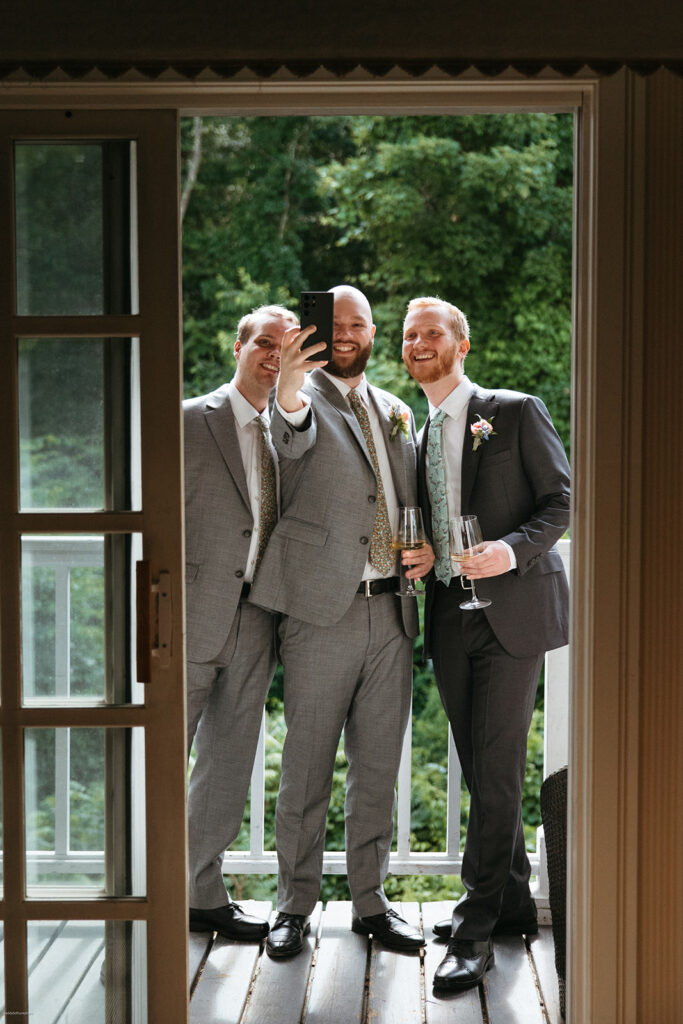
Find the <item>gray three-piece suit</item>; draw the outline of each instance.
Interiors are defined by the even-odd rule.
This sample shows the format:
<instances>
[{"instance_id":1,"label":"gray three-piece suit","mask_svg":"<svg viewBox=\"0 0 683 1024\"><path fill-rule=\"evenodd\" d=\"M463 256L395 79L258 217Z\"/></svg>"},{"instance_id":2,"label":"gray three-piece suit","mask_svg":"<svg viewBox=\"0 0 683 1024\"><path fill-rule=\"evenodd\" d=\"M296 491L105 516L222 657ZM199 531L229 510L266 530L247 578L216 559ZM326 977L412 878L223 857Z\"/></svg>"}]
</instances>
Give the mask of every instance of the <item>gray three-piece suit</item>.
<instances>
[{"instance_id":1,"label":"gray three-piece suit","mask_svg":"<svg viewBox=\"0 0 683 1024\"><path fill-rule=\"evenodd\" d=\"M188 752L194 737L196 756L188 793L190 907L210 910L228 902L221 869L222 855L240 831L265 698L275 670L275 616L244 600L244 579L254 522L228 386L224 385L212 394L184 402L185 464Z\"/></svg>"},{"instance_id":2,"label":"gray three-piece suit","mask_svg":"<svg viewBox=\"0 0 683 1024\"><path fill-rule=\"evenodd\" d=\"M336 749L342 730L348 764L345 812L348 879L355 909L361 917L383 912L389 904L383 892L393 829L394 789L411 696L412 640L419 630L415 601L386 592L369 598L357 593L366 564L377 504L377 483L363 435L347 400L323 372L314 370L303 388L312 401L309 416L301 429L294 429L276 409L271 420L272 439L280 459L281 517L271 537L249 600L282 613L280 638L287 731L276 820L279 869L279 911L308 915L319 898L327 814ZM399 432L391 439L392 414L407 408L389 393L370 386L368 395L379 417L399 505L417 505L415 432L411 415L408 438Z\"/></svg>"}]
</instances>

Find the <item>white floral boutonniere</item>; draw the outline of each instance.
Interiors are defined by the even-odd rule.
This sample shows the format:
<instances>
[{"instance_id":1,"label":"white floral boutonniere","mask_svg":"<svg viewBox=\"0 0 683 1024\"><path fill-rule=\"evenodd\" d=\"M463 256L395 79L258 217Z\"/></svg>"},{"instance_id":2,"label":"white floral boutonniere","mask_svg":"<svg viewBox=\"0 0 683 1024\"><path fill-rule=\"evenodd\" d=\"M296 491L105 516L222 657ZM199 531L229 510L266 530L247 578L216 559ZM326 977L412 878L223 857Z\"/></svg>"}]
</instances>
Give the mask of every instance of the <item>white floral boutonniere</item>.
<instances>
[{"instance_id":1,"label":"white floral boutonniere","mask_svg":"<svg viewBox=\"0 0 683 1024\"><path fill-rule=\"evenodd\" d=\"M473 452L477 450L483 441L488 441L491 436L496 436L496 432L493 429L492 423L484 419L479 415L476 422L472 423L470 427L471 432L474 437Z\"/></svg>"},{"instance_id":2,"label":"white floral boutonniere","mask_svg":"<svg viewBox=\"0 0 683 1024\"><path fill-rule=\"evenodd\" d=\"M390 439L393 440L399 432L407 439L409 435L408 425L409 421L409 413L406 411L401 411L398 406L392 406L389 418L392 426L390 435Z\"/></svg>"}]
</instances>

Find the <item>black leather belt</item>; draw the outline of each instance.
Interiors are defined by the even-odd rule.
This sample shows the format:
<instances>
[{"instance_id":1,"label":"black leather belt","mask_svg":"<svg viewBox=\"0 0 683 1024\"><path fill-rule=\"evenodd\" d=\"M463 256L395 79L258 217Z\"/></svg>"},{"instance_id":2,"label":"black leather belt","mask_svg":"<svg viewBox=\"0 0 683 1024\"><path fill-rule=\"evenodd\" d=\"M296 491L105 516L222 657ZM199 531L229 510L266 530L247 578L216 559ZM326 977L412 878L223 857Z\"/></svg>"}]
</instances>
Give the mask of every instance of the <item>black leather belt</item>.
<instances>
[{"instance_id":1,"label":"black leather belt","mask_svg":"<svg viewBox=\"0 0 683 1024\"><path fill-rule=\"evenodd\" d=\"M251 583L245 581L242 586L240 597L240 601L245 601L249 596L250 591L251 587Z\"/></svg>"},{"instance_id":2,"label":"black leather belt","mask_svg":"<svg viewBox=\"0 0 683 1024\"><path fill-rule=\"evenodd\" d=\"M364 596L368 598L382 593L391 592L397 592L399 581L398 577L394 576L389 578L366 580L360 583L356 593Z\"/></svg>"}]
</instances>

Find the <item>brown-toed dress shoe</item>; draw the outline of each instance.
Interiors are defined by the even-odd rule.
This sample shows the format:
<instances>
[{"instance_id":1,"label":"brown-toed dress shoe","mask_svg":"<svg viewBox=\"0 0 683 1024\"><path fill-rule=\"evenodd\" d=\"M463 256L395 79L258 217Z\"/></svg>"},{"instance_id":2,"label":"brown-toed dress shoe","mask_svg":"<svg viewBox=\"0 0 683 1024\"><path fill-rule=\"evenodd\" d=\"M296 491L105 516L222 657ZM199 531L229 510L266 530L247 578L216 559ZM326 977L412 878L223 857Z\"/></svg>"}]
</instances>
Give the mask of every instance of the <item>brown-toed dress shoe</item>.
<instances>
[{"instance_id":1,"label":"brown-toed dress shoe","mask_svg":"<svg viewBox=\"0 0 683 1024\"><path fill-rule=\"evenodd\" d=\"M356 933L364 935L371 935L389 949L404 951L417 950L425 945L426 941L420 931L401 918L395 910L389 908L386 912L365 917L354 917L352 921L352 930Z\"/></svg>"},{"instance_id":2,"label":"brown-toed dress shoe","mask_svg":"<svg viewBox=\"0 0 683 1024\"><path fill-rule=\"evenodd\" d=\"M275 958L292 956L298 954L303 949L303 939L310 931L310 918L304 915L291 914L279 912L267 939L266 948L268 955Z\"/></svg>"},{"instance_id":3,"label":"brown-toed dress shoe","mask_svg":"<svg viewBox=\"0 0 683 1024\"><path fill-rule=\"evenodd\" d=\"M483 978L485 973L494 965L494 953L491 939L479 941L460 939L451 939L448 944L446 956L436 970L433 981L433 987L435 991L457 990L478 984Z\"/></svg>"},{"instance_id":4,"label":"brown-toed dress shoe","mask_svg":"<svg viewBox=\"0 0 683 1024\"><path fill-rule=\"evenodd\" d=\"M247 915L237 903L231 902L225 905L212 909L189 908L189 925L190 931L215 931L226 938L239 941L260 941L268 934L269 926L267 921L253 916Z\"/></svg>"}]
</instances>

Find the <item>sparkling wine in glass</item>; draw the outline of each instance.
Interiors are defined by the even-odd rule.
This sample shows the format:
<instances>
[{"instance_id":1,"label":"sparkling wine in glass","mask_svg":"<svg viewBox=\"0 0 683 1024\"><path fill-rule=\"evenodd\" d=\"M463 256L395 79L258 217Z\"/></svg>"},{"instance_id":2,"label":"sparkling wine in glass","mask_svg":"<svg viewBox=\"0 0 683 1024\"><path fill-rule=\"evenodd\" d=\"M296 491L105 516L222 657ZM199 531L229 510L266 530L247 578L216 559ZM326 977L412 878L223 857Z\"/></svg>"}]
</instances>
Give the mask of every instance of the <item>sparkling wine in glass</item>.
<instances>
[{"instance_id":1,"label":"sparkling wine in glass","mask_svg":"<svg viewBox=\"0 0 683 1024\"><path fill-rule=\"evenodd\" d=\"M417 507L400 507L397 514L392 543L393 549L400 552L418 550L425 546L426 542L421 509ZM398 592L401 597L415 597L420 593L424 593L424 588L416 589L413 579L406 579L405 572L408 566L399 561L400 584Z\"/></svg>"},{"instance_id":2,"label":"sparkling wine in glass","mask_svg":"<svg viewBox=\"0 0 683 1024\"><path fill-rule=\"evenodd\" d=\"M461 570L460 579L462 589L471 590L472 595L470 599L460 603L459 608L467 610L480 609L491 605L491 600L477 596L473 579L469 585L465 583L463 573L466 569L467 561L479 552L483 546L481 529L476 515L464 515L452 517L449 522L449 533L450 555L452 561L460 565Z\"/></svg>"}]
</instances>

